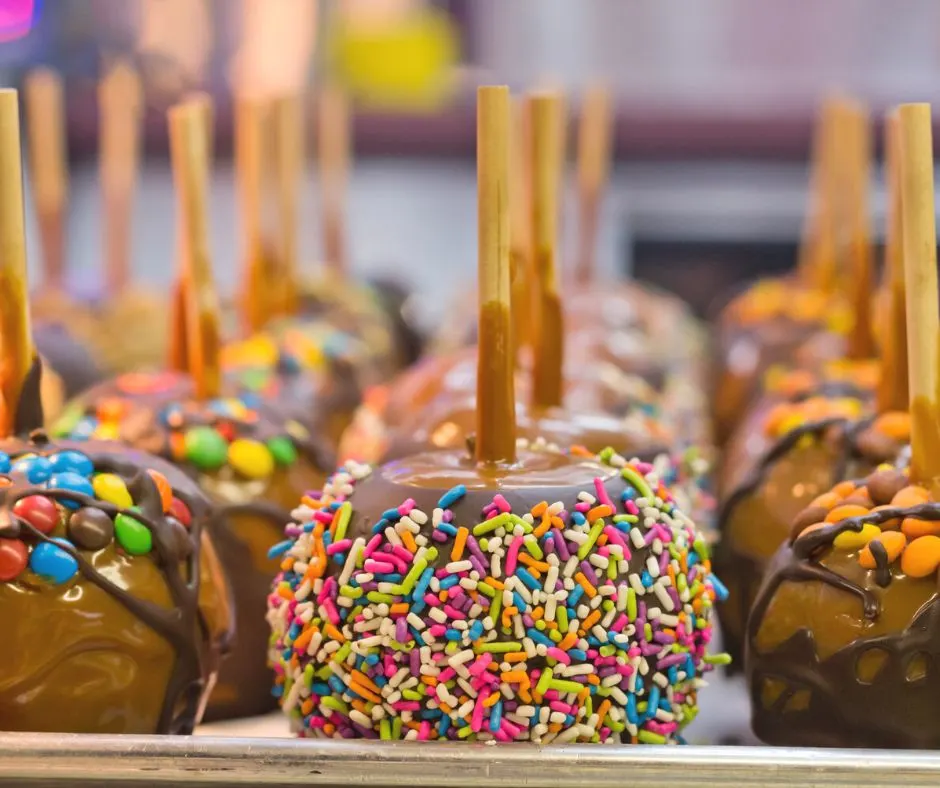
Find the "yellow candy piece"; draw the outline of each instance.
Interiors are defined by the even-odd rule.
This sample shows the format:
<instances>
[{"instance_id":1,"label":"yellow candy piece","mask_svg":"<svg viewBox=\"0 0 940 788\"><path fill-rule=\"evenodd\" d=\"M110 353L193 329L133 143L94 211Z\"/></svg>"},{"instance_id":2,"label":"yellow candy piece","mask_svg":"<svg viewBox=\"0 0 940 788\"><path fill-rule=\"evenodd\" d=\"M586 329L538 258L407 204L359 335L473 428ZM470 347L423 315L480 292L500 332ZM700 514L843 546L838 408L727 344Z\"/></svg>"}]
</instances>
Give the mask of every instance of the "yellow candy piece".
<instances>
[{"instance_id":1,"label":"yellow candy piece","mask_svg":"<svg viewBox=\"0 0 940 788\"><path fill-rule=\"evenodd\" d=\"M117 474L103 473L92 478L92 483L95 494L100 500L113 504L122 508L130 508L133 504L133 500L123 480Z\"/></svg>"},{"instance_id":2,"label":"yellow candy piece","mask_svg":"<svg viewBox=\"0 0 940 788\"><path fill-rule=\"evenodd\" d=\"M239 474L250 479L260 479L270 476L274 469L274 459L268 448L262 443L247 439L237 439L230 444L228 451L228 461L232 468Z\"/></svg>"},{"instance_id":3,"label":"yellow candy piece","mask_svg":"<svg viewBox=\"0 0 940 788\"><path fill-rule=\"evenodd\" d=\"M120 429L118 423L104 422L100 422L95 430L94 437L101 440L119 440L120 436Z\"/></svg>"},{"instance_id":4,"label":"yellow candy piece","mask_svg":"<svg viewBox=\"0 0 940 788\"><path fill-rule=\"evenodd\" d=\"M806 422L806 418L801 413L793 413L781 420L776 431L777 436L781 436L789 433L803 426Z\"/></svg>"},{"instance_id":5,"label":"yellow candy piece","mask_svg":"<svg viewBox=\"0 0 940 788\"><path fill-rule=\"evenodd\" d=\"M835 548L847 550L854 550L863 548L876 537L881 534L881 530L878 526L871 524L865 524L860 532L848 531L839 534L835 539L833 543Z\"/></svg>"}]
</instances>

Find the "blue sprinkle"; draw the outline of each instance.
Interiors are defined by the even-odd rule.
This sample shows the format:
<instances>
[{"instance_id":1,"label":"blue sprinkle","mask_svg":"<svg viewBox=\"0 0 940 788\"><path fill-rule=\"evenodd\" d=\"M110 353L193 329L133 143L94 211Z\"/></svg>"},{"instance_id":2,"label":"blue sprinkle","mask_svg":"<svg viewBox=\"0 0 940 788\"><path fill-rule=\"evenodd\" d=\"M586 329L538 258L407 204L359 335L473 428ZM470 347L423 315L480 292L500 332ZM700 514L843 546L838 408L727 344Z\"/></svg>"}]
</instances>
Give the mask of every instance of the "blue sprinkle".
<instances>
[{"instance_id":1,"label":"blue sprinkle","mask_svg":"<svg viewBox=\"0 0 940 788\"><path fill-rule=\"evenodd\" d=\"M384 511L381 515L383 519L388 520L393 522L397 522L402 517L399 513L397 508L392 508Z\"/></svg>"},{"instance_id":2,"label":"blue sprinkle","mask_svg":"<svg viewBox=\"0 0 940 788\"><path fill-rule=\"evenodd\" d=\"M347 687L343 683L337 676L331 675L327 680L329 684L333 691L341 695L347 691Z\"/></svg>"},{"instance_id":3,"label":"blue sprinkle","mask_svg":"<svg viewBox=\"0 0 940 788\"><path fill-rule=\"evenodd\" d=\"M364 661L370 665L376 665L379 661L379 656L376 652L376 654L372 654L366 657Z\"/></svg>"},{"instance_id":4,"label":"blue sprinkle","mask_svg":"<svg viewBox=\"0 0 940 788\"><path fill-rule=\"evenodd\" d=\"M654 583L653 579L648 571L644 570L641 576L641 582L646 588L650 588Z\"/></svg>"},{"instance_id":5,"label":"blue sprinkle","mask_svg":"<svg viewBox=\"0 0 940 788\"><path fill-rule=\"evenodd\" d=\"M460 580L459 576L455 575L450 575L446 577L439 580L439 585L441 590L446 590L458 584Z\"/></svg>"},{"instance_id":6,"label":"blue sprinkle","mask_svg":"<svg viewBox=\"0 0 940 788\"><path fill-rule=\"evenodd\" d=\"M594 635L590 635L586 637L586 641L590 646L597 647L601 645L600 641Z\"/></svg>"},{"instance_id":7,"label":"blue sprinkle","mask_svg":"<svg viewBox=\"0 0 940 788\"><path fill-rule=\"evenodd\" d=\"M568 599L568 609L574 609L585 592L582 586L578 585L570 592Z\"/></svg>"},{"instance_id":8,"label":"blue sprinkle","mask_svg":"<svg viewBox=\"0 0 940 788\"><path fill-rule=\"evenodd\" d=\"M51 542L43 542L34 547L30 555L29 564L31 570L38 575L52 584L59 585L71 580L78 572L78 565L77 560L56 545L73 547L66 539L56 539Z\"/></svg>"},{"instance_id":9,"label":"blue sprinkle","mask_svg":"<svg viewBox=\"0 0 940 788\"><path fill-rule=\"evenodd\" d=\"M709 574L708 579L714 588L719 601L723 601L727 600L729 593L725 585L713 574Z\"/></svg>"},{"instance_id":10,"label":"blue sprinkle","mask_svg":"<svg viewBox=\"0 0 940 788\"><path fill-rule=\"evenodd\" d=\"M502 700L498 700L493 706L490 711L489 727L491 732L495 732L499 731L503 713L503 704Z\"/></svg>"},{"instance_id":11,"label":"blue sprinkle","mask_svg":"<svg viewBox=\"0 0 940 788\"><path fill-rule=\"evenodd\" d=\"M660 689L658 685L654 683L650 690L648 701L647 710L644 718L649 719L653 718L659 705L660 695Z\"/></svg>"},{"instance_id":12,"label":"blue sprinkle","mask_svg":"<svg viewBox=\"0 0 940 788\"><path fill-rule=\"evenodd\" d=\"M6 473L10 471L11 465L11 461L9 455L3 452L0 452L0 473Z\"/></svg>"},{"instance_id":13,"label":"blue sprinkle","mask_svg":"<svg viewBox=\"0 0 940 788\"><path fill-rule=\"evenodd\" d=\"M453 525L449 523L443 523L438 525L436 530L439 530L451 536L456 536L457 532L457 528Z\"/></svg>"},{"instance_id":14,"label":"blue sprinkle","mask_svg":"<svg viewBox=\"0 0 940 788\"><path fill-rule=\"evenodd\" d=\"M458 630L452 628L448 628L445 632L445 637L448 641L459 642L462 638L462 633Z\"/></svg>"},{"instance_id":15,"label":"blue sprinkle","mask_svg":"<svg viewBox=\"0 0 940 788\"><path fill-rule=\"evenodd\" d=\"M276 544L270 548L267 555L270 560L281 556L287 552L293 544L293 540L289 539Z\"/></svg>"},{"instance_id":16,"label":"blue sprinkle","mask_svg":"<svg viewBox=\"0 0 940 788\"><path fill-rule=\"evenodd\" d=\"M620 497L623 501L635 499L637 495L637 491L631 487L626 488Z\"/></svg>"},{"instance_id":17,"label":"blue sprinkle","mask_svg":"<svg viewBox=\"0 0 940 788\"><path fill-rule=\"evenodd\" d=\"M484 627L482 622L480 620L476 620L470 627L468 631L469 636L471 640L476 640L481 637L484 631Z\"/></svg>"},{"instance_id":18,"label":"blue sprinkle","mask_svg":"<svg viewBox=\"0 0 940 788\"><path fill-rule=\"evenodd\" d=\"M526 568L516 567L516 576L531 590L540 590L541 586Z\"/></svg>"},{"instance_id":19,"label":"blue sprinkle","mask_svg":"<svg viewBox=\"0 0 940 788\"><path fill-rule=\"evenodd\" d=\"M448 730L451 724L451 719L449 716L441 714L437 727L439 736L443 737Z\"/></svg>"},{"instance_id":20,"label":"blue sprinkle","mask_svg":"<svg viewBox=\"0 0 940 788\"><path fill-rule=\"evenodd\" d=\"M330 694L331 690L328 684L321 682L315 682L311 684L311 691L316 694L322 696Z\"/></svg>"},{"instance_id":21,"label":"blue sprinkle","mask_svg":"<svg viewBox=\"0 0 940 788\"><path fill-rule=\"evenodd\" d=\"M673 665L668 669L667 674L668 679L671 685L675 685L678 681L678 665Z\"/></svg>"},{"instance_id":22,"label":"blue sprinkle","mask_svg":"<svg viewBox=\"0 0 940 788\"><path fill-rule=\"evenodd\" d=\"M419 646L424 646L425 642L419 631L409 625L409 630L414 638L416 642ZM417 612L417 605L414 605L412 609Z\"/></svg>"},{"instance_id":23,"label":"blue sprinkle","mask_svg":"<svg viewBox=\"0 0 940 788\"><path fill-rule=\"evenodd\" d=\"M87 478L77 473L68 472L57 473L49 477L47 483L49 490L54 492L60 490L73 492L92 497L95 495L93 486ZM80 505L78 502L63 499L59 502L64 506L71 509L78 509Z\"/></svg>"},{"instance_id":24,"label":"blue sprinkle","mask_svg":"<svg viewBox=\"0 0 940 788\"><path fill-rule=\"evenodd\" d=\"M282 697L284 690L284 685L276 685L272 687L271 693L273 697L278 698Z\"/></svg>"},{"instance_id":25,"label":"blue sprinkle","mask_svg":"<svg viewBox=\"0 0 940 788\"><path fill-rule=\"evenodd\" d=\"M324 549L329 546L332 542L332 538L329 531L325 531L322 536L323 547Z\"/></svg>"},{"instance_id":26,"label":"blue sprinkle","mask_svg":"<svg viewBox=\"0 0 940 788\"><path fill-rule=\"evenodd\" d=\"M540 631L534 628L528 628L525 633L535 642L543 644L550 648L555 645L552 641Z\"/></svg>"},{"instance_id":27,"label":"blue sprinkle","mask_svg":"<svg viewBox=\"0 0 940 788\"><path fill-rule=\"evenodd\" d=\"M345 553L341 552L337 553L334 553L332 557L333 563L339 566L344 565L347 557Z\"/></svg>"},{"instance_id":28,"label":"blue sprinkle","mask_svg":"<svg viewBox=\"0 0 940 788\"><path fill-rule=\"evenodd\" d=\"M513 591L513 596L514 604L519 611L521 612L526 610L528 606L527 605L524 598L517 592Z\"/></svg>"},{"instance_id":29,"label":"blue sprinkle","mask_svg":"<svg viewBox=\"0 0 940 788\"><path fill-rule=\"evenodd\" d=\"M456 502L466 495L466 486L462 484L453 487L440 498L438 502L438 507L444 509L448 509Z\"/></svg>"},{"instance_id":30,"label":"blue sprinkle","mask_svg":"<svg viewBox=\"0 0 940 788\"><path fill-rule=\"evenodd\" d=\"M384 517L375 523L371 530L372 535L380 534L392 523L383 516Z\"/></svg>"},{"instance_id":31,"label":"blue sprinkle","mask_svg":"<svg viewBox=\"0 0 940 788\"><path fill-rule=\"evenodd\" d=\"M415 600L412 604L412 611L416 614L420 614L427 606L427 604L422 597Z\"/></svg>"},{"instance_id":32,"label":"blue sprinkle","mask_svg":"<svg viewBox=\"0 0 940 788\"><path fill-rule=\"evenodd\" d=\"M687 562L687 566L691 567L697 563L699 559L697 553L690 551L688 555Z\"/></svg>"},{"instance_id":33,"label":"blue sprinkle","mask_svg":"<svg viewBox=\"0 0 940 788\"><path fill-rule=\"evenodd\" d=\"M586 518L581 512L575 511L571 513L571 518L574 523L580 525L586 523Z\"/></svg>"},{"instance_id":34,"label":"blue sprinkle","mask_svg":"<svg viewBox=\"0 0 940 788\"><path fill-rule=\"evenodd\" d=\"M636 693L630 692L627 697L627 703L626 712L629 723L636 725L639 724L639 719L636 708Z\"/></svg>"},{"instance_id":35,"label":"blue sprinkle","mask_svg":"<svg viewBox=\"0 0 940 788\"><path fill-rule=\"evenodd\" d=\"M315 522L311 521L304 524L303 529L305 533L309 533L313 531L315 526Z\"/></svg>"},{"instance_id":36,"label":"blue sprinkle","mask_svg":"<svg viewBox=\"0 0 940 788\"><path fill-rule=\"evenodd\" d=\"M83 453L75 450L66 450L57 453L49 457L50 465L53 473L73 472L88 477L94 472L94 466L90 458Z\"/></svg>"},{"instance_id":37,"label":"blue sprinkle","mask_svg":"<svg viewBox=\"0 0 940 788\"><path fill-rule=\"evenodd\" d=\"M388 679L382 675L377 675L373 680L375 684L379 687L384 687L388 683Z\"/></svg>"},{"instance_id":38,"label":"blue sprinkle","mask_svg":"<svg viewBox=\"0 0 940 788\"><path fill-rule=\"evenodd\" d=\"M25 474L27 479L30 483L37 484L44 482L52 475L52 466L49 460L43 457L34 456L29 458L19 459L14 462L11 467L11 472Z\"/></svg>"},{"instance_id":39,"label":"blue sprinkle","mask_svg":"<svg viewBox=\"0 0 940 788\"><path fill-rule=\"evenodd\" d=\"M581 661L585 661L587 657L586 652L581 649L571 648L567 652L571 658Z\"/></svg>"},{"instance_id":40,"label":"blue sprinkle","mask_svg":"<svg viewBox=\"0 0 940 788\"><path fill-rule=\"evenodd\" d=\"M424 571L416 584L412 595L412 599L416 600L422 600L426 592L433 577L434 571L432 567L428 567Z\"/></svg>"}]
</instances>

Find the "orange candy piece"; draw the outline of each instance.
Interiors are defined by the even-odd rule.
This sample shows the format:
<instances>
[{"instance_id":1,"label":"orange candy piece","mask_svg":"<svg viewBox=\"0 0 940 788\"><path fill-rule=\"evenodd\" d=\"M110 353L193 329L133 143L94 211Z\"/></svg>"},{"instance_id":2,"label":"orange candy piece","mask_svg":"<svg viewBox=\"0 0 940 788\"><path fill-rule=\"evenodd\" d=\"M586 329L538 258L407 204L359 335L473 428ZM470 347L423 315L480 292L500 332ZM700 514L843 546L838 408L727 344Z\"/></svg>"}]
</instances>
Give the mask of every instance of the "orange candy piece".
<instances>
[{"instance_id":1,"label":"orange candy piece","mask_svg":"<svg viewBox=\"0 0 940 788\"><path fill-rule=\"evenodd\" d=\"M154 482L160 494L162 507L164 513L169 513L173 498L173 491L171 485L164 475L149 468L148 473Z\"/></svg>"},{"instance_id":2,"label":"orange candy piece","mask_svg":"<svg viewBox=\"0 0 940 788\"><path fill-rule=\"evenodd\" d=\"M927 535L915 539L908 544L901 557L901 569L907 575L914 578L926 577L935 572L940 564L940 537L933 535Z\"/></svg>"},{"instance_id":3,"label":"orange candy piece","mask_svg":"<svg viewBox=\"0 0 940 788\"><path fill-rule=\"evenodd\" d=\"M812 501L809 506L812 507L821 507L825 509L830 510L838 505L841 497L831 490L819 496Z\"/></svg>"},{"instance_id":4,"label":"orange candy piece","mask_svg":"<svg viewBox=\"0 0 940 788\"><path fill-rule=\"evenodd\" d=\"M810 525L803 529L800 533L798 538L802 538L812 532L828 526L830 523L823 522L819 522Z\"/></svg>"},{"instance_id":5,"label":"orange candy piece","mask_svg":"<svg viewBox=\"0 0 940 788\"><path fill-rule=\"evenodd\" d=\"M884 531L897 530L901 527L901 522L899 518L893 518L879 524L879 527ZM872 510L873 513L886 509L895 508L890 505L875 506Z\"/></svg>"},{"instance_id":6,"label":"orange candy piece","mask_svg":"<svg viewBox=\"0 0 940 788\"><path fill-rule=\"evenodd\" d=\"M825 518L826 523L836 523L846 519L863 516L869 514L869 509L862 506L849 504L850 505L840 505L833 508Z\"/></svg>"},{"instance_id":7,"label":"orange candy piece","mask_svg":"<svg viewBox=\"0 0 940 788\"><path fill-rule=\"evenodd\" d=\"M873 428L877 431L888 437L902 442L906 442L910 440L911 430L911 421L910 414L905 411L889 411L878 416L873 423Z\"/></svg>"},{"instance_id":8,"label":"orange candy piece","mask_svg":"<svg viewBox=\"0 0 940 788\"><path fill-rule=\"evenodd\" d=\"M912 517L906 517L901 524L901 531L910 539L915 539L922 536L933 535L940 535L940 521L936 521L924 520Z\"/></svg>"},{"instance_id":9,"label":"orange candy piece","mask_svg":"<svg viewBox=\"0 0 940 788\"><path fill-rule=\"evenodd\" d=\"M915 485L911 485L901 489L894 497L891 502L892 507L907 508L919 505L925 503L929 500L929 491L922 487Z\"/></svg>"},{"instance_id":10,"label":"orange candy piece","mask_svg":"<svg viewBox=\"0 0 940 788\"><path fill-rule=\"evenodd\" d=\"M906 537L901 533L897 531L888 531L881 534L873 539L872 542L880 542L884 547L887 554L889 564L894 562L902 553L907 543ZM865 546L859 554L859 563L863 568L872 570L876 568L876 562L869 546Z\"/></svg>"},{"instance_id":11,"label":"orange candy piece","mask_svg":"<svg viewBox=\"0 0 940 788\"><path fill-rule=\"evenodd\" d=\"M831 492L842 498L848 497L850 495L855 491L856 485L853 481L847 480L839 483L832 488Z\"/></svg>"}]
</instances>

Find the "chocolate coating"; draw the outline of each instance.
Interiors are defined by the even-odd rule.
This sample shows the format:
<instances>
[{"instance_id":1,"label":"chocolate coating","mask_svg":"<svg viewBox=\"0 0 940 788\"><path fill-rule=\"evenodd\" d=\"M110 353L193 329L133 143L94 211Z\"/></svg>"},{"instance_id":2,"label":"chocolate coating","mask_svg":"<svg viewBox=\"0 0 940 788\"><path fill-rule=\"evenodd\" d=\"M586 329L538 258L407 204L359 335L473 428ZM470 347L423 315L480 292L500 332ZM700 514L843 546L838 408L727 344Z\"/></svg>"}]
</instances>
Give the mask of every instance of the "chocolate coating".
<instances>
[{"instance_id":1,"label":"chocolate coating","mask_svg":"<svg viewBox=\"0 0 940 788\"><path fill-rule=\"evenodd\" d=\"M809 746L934 749L940 746L940 722L937 717L935 699L940 688L940 608L935 571L924 577L906 576L897 563L890 563L883 548L871 549L877 565L872 571L861 567L856 551L833 545L838 534L860 531L864 523L881 524L907 516L929 521L940 520L940 504L933 502L909 508L891 507L809 532L784 545L774 558L748 624L747 672L755 734L770 745Z\"/></svg>"},{"instance_id":2,"label":"chocolate coating","mask_svg":"<svg viewBox=\"0 0 940 788\"><path fill-rule=\"evenodd\" d=\"M115 474L124 480L135 502L134 519L149 531L153 545L150 554L133 556L119 550L115 541L97 550L65 545L60 548L77 563L77 575L64 584L52 585L28 569L11 581L0 584L0 602L10 646L0 658L0 728L7 730L106 733L189 733L198 721L204 700L216 674L218 659L231 634L231 610L223 577L213 562L211 546L204 531L210 505L197 487L177 470L157 458L110 443L51 442L40 432L29 440L0 440L0 450L13 458L28 454L46 457L71 448L89 457L96 471ZM7 474L10 483L0 488L0 519L9 520L16 501L33 494L97 509L114 518L123 508L82 493L30 483L21 472ZM188 533L190 558L181 562L158 488L146 469L160 472L194 516ZM37 546L64 535L55 529L48 536L19 518L20 535Z\"/></svg>"}]
</instances>

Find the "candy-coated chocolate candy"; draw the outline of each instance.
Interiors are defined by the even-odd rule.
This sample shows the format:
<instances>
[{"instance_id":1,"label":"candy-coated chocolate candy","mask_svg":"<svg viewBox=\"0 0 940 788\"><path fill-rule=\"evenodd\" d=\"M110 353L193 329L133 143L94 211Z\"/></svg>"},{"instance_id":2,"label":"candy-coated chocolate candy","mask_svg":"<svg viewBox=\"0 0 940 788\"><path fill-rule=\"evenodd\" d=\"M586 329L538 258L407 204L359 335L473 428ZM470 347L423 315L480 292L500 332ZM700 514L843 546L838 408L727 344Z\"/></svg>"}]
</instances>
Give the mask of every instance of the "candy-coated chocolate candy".
<instances>
[{"instance_id":1,"label":"candy-coated chocolate candy","mask_svg":"<svg viewBox=\"0 0 940 788\"><path fill-rule=\"evenodd\" d=\"M78 571L78 563L73 557L59 547L58 545L71 546L67 540L57 539L50 542L42 542L34 547L29 557L29 566L32 571L49 582L57 585L62 584L72 579Z\"/></svg>"},{"instance_id":2,"label":"candy-coated chocolate candy","mask_svg":"<svg viewBox=\"0 0 940 788\"><path fill-rule=\"evenodd\" d=\"M101 500L123 508L130 508L133 504L133 500L123 480L117 474L103 473L95 476L92 483L95 495Z\"/></svg>"},{"instance_id":3,"label":"candy-coated chocolate candy","mask_svg":"<svg viewBox=\"0 0 940 788\"><path fill-rule=\"evenodd\" d=\"M115 519L114 524L117 541L126 552L132 555L143 555L149 553L152 548L152 535L149 529L132 515L121 513Z\"/></svg>"},{"instance_id":4,"label":"candy-coated chocolate candy","mask_svg":"<svg viewBox=\"0 0 940 788\"><path fill-rule=\"evenodd\" d=\"M11 462L10 458L6 453L0 452L0 473L8 473L11 467Z\"/></svg>"},{"instance_id":5,"label":"candy-coated chocolate candy","mask_svg":"<svg viewBox=\"0 0 940 788\"><path fill-rule=\"evenodd\" d=\"M85 476L89 476L93 473L94 467L90 458L83 453L75 450L66 450L57 453L49 457L53 473L73 472Z\"/></svg>"},{"instance_id":6,"label":"candy-coated chocolate candy","mask_svg":"<svg viewBox=\"0 0 940 788\"><path fill-rule=\"evenodd\" d=\"M297 452L293 441L288 436L278 436L268 440L267 447L278 464L285 465L290 465L297 461Z\"/></svg>"},{"instance_id":7,"label":"candy-coated chocolate candy","mask_svg":"<svg viewBox=\"0 0 940 788\"><path fill-rule=\"evenodd\" d=\"M73 472L56 473L49 478L47 486L51 490L66 490L92 497L96 494L95 493L92 483L85 477ZM74 501L61 498L61 504L71 509L75 509L79 508L80 504Z\"/></svg>"},{"instance_id":8,"label":"candy-coated chocolate candy","mask_svg":"<svg viewBox=\"0 0 940 788\"><path fill-rule=\"evenodd\" d=\"M169 509L169 513L186 527L189 528L192 521L192 516L188 507L183 501L178 498L173 498Z\"/></svg>"},{"instance_id":9,"label":"candy-coated chocolate candy","mask_svg":"<svg viewBox=\"0 0 940 788\"><path fill-rule=\"evenodd\" d=\"M228 445L224 438L214 429L208 426L200 426L189 429L185 435L185 444L186 458L194 465L201 470L208 471L215 470L225 464L228 451Z\"/></svg>"},{"instance_id":10,"label":"candy-coated chocolate candy","mask_svg":"<svg viewBox=\"0 0 940 788\"><path fill-rule=\"evenodd\" d=\"M51 533L60 520L59 510L53 500L43 495L31 495L20 499L13 505L13 511L16 516L44 534Z\"/></svg>"},{"instance_id":11,"label":"candy-coated chocolate candy","mask_svg":"<svg viewBox=\"0 0 940 788\"><path fill-rule=\"evenodd\" d=\"M271 475L274 469L274 460L272 454L264 444L250 439L235 439L228 448L228 459L230 464L235 471L246 478L253 479L265 478Z\"/></svg>"},{"instance_id":12,"label":"candy-coated chocolate candy","mask_svg":"<svg viewBox=\"0 0 940 788\"><path fill-rule=\"evenodd\" d=\"M0 582L10 582L20 575L27 565L29 560L28 550L24 542L18 539L0 539Z\"/></svg>"},{"instance_id":13,"label":"candy-coated chocolate candy","mask_svg":"<svg viewBox=\"0 0 940 788\"><path fill-rule=\"evenodd\" d=\"M49 479L53 472L52 466L50 462L47 458L33 455L29 457L20 458L12 465L11 470L14 473L23 473L31 484L39 484Z\"/></svg>"},{"instance_id":14,"label":"candy-coated chocolate candy","mask_svg":"<svg viewBox=\"0 0 940 788\"><path fill-rule=\"evenodd\" d=\"M168 480L160 473L148 468L148 474L154 482L160 494L163 512L166 513L170 511L170 507L173 499L173 493L172 488Z\"/></svg>"},{"instance_id":15,"label":"candy-coated chocolate candy","mask_svg":"<svg viewBox=\"0 0 940 788\"><path fill-rule=\"evenodd\" d=\"M103 549L113 541L115 529L111 516L97 507L83 507L71 515L68 524L68 536L80 549L95 550Z\"/></svg>"}]
</instances>

